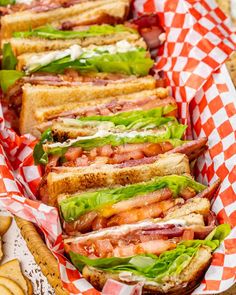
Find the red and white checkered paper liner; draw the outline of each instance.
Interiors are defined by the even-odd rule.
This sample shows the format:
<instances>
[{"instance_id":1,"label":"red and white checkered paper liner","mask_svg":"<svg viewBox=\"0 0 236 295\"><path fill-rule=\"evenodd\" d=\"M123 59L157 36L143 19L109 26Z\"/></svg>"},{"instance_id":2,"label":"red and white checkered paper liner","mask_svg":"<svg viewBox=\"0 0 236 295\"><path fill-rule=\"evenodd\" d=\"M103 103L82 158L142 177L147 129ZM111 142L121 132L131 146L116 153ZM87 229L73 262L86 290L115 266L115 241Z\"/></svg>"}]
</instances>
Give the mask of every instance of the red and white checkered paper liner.
<instances>
[{"instance_id":1,"label":"red and white checkered paper liner","mask_svg":"<svg viewBox=\"0 0 236 295\"><path fill-rule=\"evenodd\" d=\"M209 184L219 178L223 181L218 195L213 203L213 209L221 223L230 223L233 229L231 233L213 255L213 259L211 265L198 289L193 292L197 294L210 294L222 292L234 284L236 269L236 129L236 93L225 66L221 66L235 48L236 37L229 28L229 21L212 0L193 0L137 0L134 4L134 10L137 15L148 13L157 13L166 32L166 42L159 52L157 68L165 71L169 84L178 103L182 121L190 125L189 134L196 138L204 136L208 137L209 150L198 159L196 175L201 182ZM72 294L99 294L63 256L63 245L59 217L56 209L45 205L36 200L35 195L42 173L41 169L33 164L32 152L36 141L31 135L19 136L10 129L8 121L9 113L4 105L0 110L0 172L0 206L6 208L14 214L37 224L45 235L45 241L57 259L64 287ZM131 287L111 280L104 288L104 295L140 294L141 284Z\"/></svg>"}]
</instances>

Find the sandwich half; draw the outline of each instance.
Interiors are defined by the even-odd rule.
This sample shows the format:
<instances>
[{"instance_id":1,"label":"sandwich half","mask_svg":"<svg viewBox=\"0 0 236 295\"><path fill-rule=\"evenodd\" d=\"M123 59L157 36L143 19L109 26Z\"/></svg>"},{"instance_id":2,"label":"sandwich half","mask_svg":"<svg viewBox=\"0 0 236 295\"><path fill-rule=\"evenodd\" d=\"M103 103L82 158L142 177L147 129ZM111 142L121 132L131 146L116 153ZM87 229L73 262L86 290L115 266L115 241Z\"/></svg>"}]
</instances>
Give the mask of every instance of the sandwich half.
<instances>
[{"instance_id":1,"label":"sandwich half","mask_svg":"<svg viewBox=\"0 0 236 295\"><path fill-rule=\"evenodd\" d=\"M119 0L115 2L110 0L81 1L75 0L65 1L61 0L51 1L42 0L38 1L34 0L24 1L18 1L6 0L0 9L2 15L1 22L2 39L11 37L14 32L25 31L42 26L49 23L53 24L55 26L65 28L72 28L76 26L83 25L107 23L109 24L122 23L128 15L130 2L126 0Z\"/></svg>"},{"instance_id":2,"label":"sandwich half","mask_svg":"<svg viewBox=\"0 0 236 295\"><path fill-rule=\"evenodd\" d=\"M152 76L140 77L137 78L133 76L129 77L118 75L99 74L99 75L80 76L76 79L82 82L64 81L60 78L57 86L54 81L47 80L43 82L41 77L28 77L32 84L25 84L22 88L21 100L17 100L18 95L12 95L8 100L12 102L12 106L17 110L20 117L20 128L21 134L31 132L38 137L43 130L51 125L43 125L45 122L54 120L61 117L75 118L81 113L89 114L89 110L94 114L99 114L99 112L92 112L100 108L104 110L101 114L105 114L105 111L114 105L113 112L116 113L121 109L140 109L139 104L146 104L157 101L157 105L162 105L161 98L167 98L169 91L165 88L156 88L156 81ZM69 78L69 72L64 76ZM18 93L16 88L15 93ZM32 83L39 83L37 85Z\"/></svg>"},{"instance_id":3,"label":"sandwich half","mask_svg":"<svg viewBox=\"0 0 236 295\"><path fill-rule=\"evenodd\" d=\"M203 277L211 261L212 253L230 232L230 226L227 224L218 225L205 239L189 239L183 240L176 244L174 248L166 251L160 255L151 253L143 253L125 257L89 258L86 256L70 251L70 256L73 263L82 273L85 279L92 283L93 286L101 291L108 279L114 279L127 284L136 284L139 282L143 283L143 289L142 294L154 294L158 295L165 294L191 294ZM166 245L169 240L165 240Z\"/></svg>"}]
</instances>

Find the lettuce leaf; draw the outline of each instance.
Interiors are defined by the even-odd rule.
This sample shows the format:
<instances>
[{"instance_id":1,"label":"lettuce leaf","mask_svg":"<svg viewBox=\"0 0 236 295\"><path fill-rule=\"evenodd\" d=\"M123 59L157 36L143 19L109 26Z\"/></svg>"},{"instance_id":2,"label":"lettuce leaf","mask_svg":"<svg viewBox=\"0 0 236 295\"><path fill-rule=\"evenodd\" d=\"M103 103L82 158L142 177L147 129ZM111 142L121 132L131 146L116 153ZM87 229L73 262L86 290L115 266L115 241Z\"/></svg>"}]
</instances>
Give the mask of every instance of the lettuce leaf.
<instances>
[{"instance_id":1,"label":"lettuce leaf","mask_svg":"<svg viewBox=\"0 0 236 295\"><path fill-rule=\"evenodd\" d=\"M0 6L4 6L11 5L16 3L16 0L0 0Z\"/></svg>"},{"instance_id":2,"label":"lettuce leaf","mask_svg":"<svg viewBox=\"0 0 236 295\"><path fill-rule=\"evenodd\" d=\"M222 224L215 228L214 233L210 235L210 239L200 240L192 240L180 243L175 249L165 252L159 256L151 254L141 255L137 255L132 257L122 258L113 257L109 258L104 258L92 259L73 252L69 253L73 264L81 271L85 265L91 266L108 272L116 272L120 273L124 271L131 272L131 274L137 275L145 279L154 281L158 283L163 283L171 277L174 277L182 272L184 268L188 265L201 246L209 246L213 252L215 250L230 232L230 226L227 224Z\"/></svg>"},{"instance_id":3,"label":"lettuce leaf","mask_svg":"<svg viewBox=\"0 0 236 295\"><path fill-rule=\"evenodd\" d=\"M5 43L3 46L3 50L2 65L2 69L5 70L15 70L16 64L17 64L17 60L12 50L11 44L9 43Z\"/></svg>"},{"instance_id":4,"label":"lettuce leaf","mask_svg":"<svg viewBox=\"0 0 236 295\"><path fill-rule=\"evenodd\" d=\"M57 39L66 39L83 38L95 36L108 35L123 32L128 32L134 34L139 34L136 30L126 26L122 25L118 25L114 26L105 24L101 25L94 25L90 26L87 30L77 31L69 31L59 30L50 25L49 25L28 31L24 32L16 32L12 35L17 38L22 38L37 37L41 38L54 40Z\"/></svg>"},{"instance_id":5,"label":"lettuce leaf","mask_svg":"<svg viewBox=\"0 0 236 295\"><path fill-rule=\"evenodd\" d=\"M165 106L149 110L136 110L119 113L111 116L94 116L82 117L76 120L79 122L97 121L102 122L112 122L116 126L126 126L125 130L151 129L162 125L174 120L176 122L174 117L162 117L177 108L171 105L167 105ZM183 135L179 137L179 133L177 138L180 139Z\"/></svg>"},{"instance_id":6,"label":"lettuce leaf","mask_svg":"<svg viewBox=\"0 0 236 295\"><path fill-rule=\"evenodd\" d=\"M35 165L41 164L46 165L48 162L48 157L47 153L44 152L43 148L43 144L45 144L47 142L52 142L53 140L52 133L51 129L48 129L44 131L39 142L35 145L33 152L33 156Z\"/></svg>"},{"instance_id":7,"label":"lettuce leaf","mask_svg":"<svg viewBox=\"0 0 236 295\"><path fill-rule=\"evenodd\" d=\"M198 193L204 190L205 186L197 182L186 176L170 175L172 176L157 177L150 181L145 183L141 183L129 185L119 188L105 189L101 189L94 192L89 192L78 194L74 196L61 201L59 204L60 210L64 219L68 222L73 221L77 219L84 214L93 210L99 211L100 214L105 217L109 216L110 210L111 205L121 201L129 199L139 195L150 193L164 188L169 188L172 192L174 197L177 197L179 193L183 188L188 187L192 188Z\"/></svg>"},{"instance_id":8,"label":"lettuce leaf","mask_svg":"<svg viewBox=\"0 0 236 295\"><path fill-rule=\"evenodd\" d=\"M144 76L148 74L150 70L154 63L152 59L146 56L147 52L142 48L137 48L137 50L121 53L111 54L106 51L96 51L97 55L90 56L89 57L87 53L83 53L78 59L72 61L70 56L65 57L61 59L54 61L45 66L38 66L32 69L27 70L31 73L39 71L41 72L58 73L63 73L65 69L69 68L74 69L80 72L97 72L118 73L130 75Z\"/></svg>"},{"instance_id":9,"label":"lettuce leaf","mask_svg":"<svg viewBox=\"0 0 236 295\"><path fill-rule=\"evenodd\" d=\"M9 87L13 85L14 85L15 82L24 76L24 73L19 71L13 70L0 70L0 85L3 92L6 93Z\"/></svg>"}]
</instances>

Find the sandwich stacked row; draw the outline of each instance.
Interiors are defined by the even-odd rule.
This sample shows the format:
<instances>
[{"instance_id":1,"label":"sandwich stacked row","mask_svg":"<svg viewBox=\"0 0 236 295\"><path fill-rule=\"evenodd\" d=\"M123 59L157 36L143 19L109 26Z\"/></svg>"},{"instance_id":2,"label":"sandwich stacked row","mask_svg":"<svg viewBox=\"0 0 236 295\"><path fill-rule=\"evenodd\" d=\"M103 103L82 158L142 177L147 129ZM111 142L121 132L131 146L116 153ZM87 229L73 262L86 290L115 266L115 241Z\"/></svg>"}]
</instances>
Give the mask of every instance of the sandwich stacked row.
<instances>
[{"instance_id":1,"label":"sandwich stacked row","mask_svg":"<svg viewBox=\"0 0 236 295\"><path fill-rule=\"evenodd\" d=\"M212 253L229 230L226 224L217 227L216 218L210 208L210 201L219 185L219 181L209 188L195 181L192 176L190 166L206 148L206 138L188 141L183 138L187 126L179 123L177 105L163 81L151 75L154 63L148 50L154 45L147 45L136 25L124 22L129 10L129 1L114 2L107 0L85 1L15 1L7 0L7 5L1 7L2 68L0 78L4 101L14 113L14 127L22 134L29 132L39 138L34 150L35 164L41 165L44 173L38 191L38 198L46 204L58 207L64 233L65 250L75 265L96 288L101 289L109 278L132 284L142 281L144 285L143 293L168 294L188 293L196 286L210 263ZM155 45L161 42L156 35ZM161 33L161 28L155 31Z\"/></svg>"}]
</instances>

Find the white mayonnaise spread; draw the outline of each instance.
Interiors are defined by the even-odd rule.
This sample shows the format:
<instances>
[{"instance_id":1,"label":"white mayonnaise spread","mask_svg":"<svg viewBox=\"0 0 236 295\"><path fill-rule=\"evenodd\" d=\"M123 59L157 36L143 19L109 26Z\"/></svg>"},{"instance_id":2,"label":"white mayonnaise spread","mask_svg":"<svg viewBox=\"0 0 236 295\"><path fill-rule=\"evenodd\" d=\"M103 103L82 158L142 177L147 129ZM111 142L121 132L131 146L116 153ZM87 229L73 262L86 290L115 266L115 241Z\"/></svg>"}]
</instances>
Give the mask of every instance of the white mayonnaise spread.
<instances>
[{"instance_id":1,"label":"white mayonnaise spread","mask_svg":"<svg viewBox=\"0 0 236 295\"><path fill-rule=\"evenodd\" d=\"M86 59L89 58L100 55L98 51L103 52L107 51L111 54L122 53L131 51L135 51L137 48L126 40L122 40L113 45L99 46L91 46L88 48L83 48L79 45L75 44L69 47L68 49L64 50L53 51L46 54L36 54L32 56L29 60L26 65L26 71L30 72L38 67L45 66L49 64L54 61L58 60L64 57L69 56L71 57L71 61L73 61L77 59L83 54L84 62L86 62Z\"/></svg>"},{"instance_id":2,"label":"white mayonnaise spread","mask_svg":"<svg viewBox=\"0 0 236 295\"><path fill-rule=\"evenodd\" d=\"M35 0L16 0L16 3L29 5Z\"/></svg>"},{"instance_id":3,"label":"white mayonnaise spread","mask_svg":"<svg viewBox=\"0 0 236 295\"><path fill-rule=\"evenodd\" d=\"M158 219L154 220L147 220L139 222L135 224L124 224L117 227L110 228L97 231L79 236L80 237L65 239L65 243L76 242L81 241L89 239L90 236L94 237L92 238L104 237L108 235L123 234L125 234L132 230L138 229L142 227L143 228L150 225L154 224L163 225L169 224L173 224L177 226L186 226L187 224L186 220L180 219L173 219L166 221L160 221Z\"/></svg>"}]
</instances>

